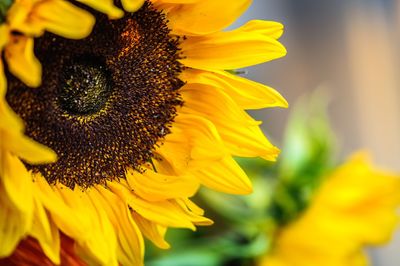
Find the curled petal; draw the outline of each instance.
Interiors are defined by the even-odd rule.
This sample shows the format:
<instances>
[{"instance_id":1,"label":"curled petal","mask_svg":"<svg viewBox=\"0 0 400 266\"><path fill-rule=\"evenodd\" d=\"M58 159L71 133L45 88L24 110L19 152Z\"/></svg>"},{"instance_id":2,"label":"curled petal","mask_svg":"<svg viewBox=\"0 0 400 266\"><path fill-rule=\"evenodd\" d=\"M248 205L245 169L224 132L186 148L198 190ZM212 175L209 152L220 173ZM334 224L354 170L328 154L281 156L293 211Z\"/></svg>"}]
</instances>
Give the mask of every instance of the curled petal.
<instances>
[{"instance_id":1,"label":"curled petal","mask_svg":"<svg viewBox=\"0 0 400 266\"><path fill-rule=\"evenodd\" d=\"M94 17L89 12L85 11L66 1L62 0L50 0L46 1L37 1L30 7L25 7L23 3L17 5L15 9L10 10L10 16L9 14L12 29L17 30L29 35L40 36L46 30L61 36L72 39L78 39L83 38L89 35L95 22ZM27 13L24 15L20 15L23 13Z\"/></svg>"},{"instance_id":2,"label":"curled petal","mask_svg":"<svg viewBox=\"0 0 400 266\"><path fill-rule=\"evenodd\" d=\"M5 57L7 61L10 72L20 79L26 84L31 87L38 87L41 83L42 68L39 61L35 56L33 50L34 43L33 38L27 37L22 35L20 36L12 36L10 41L5 50Z\"/></svg>"}]
</instances>

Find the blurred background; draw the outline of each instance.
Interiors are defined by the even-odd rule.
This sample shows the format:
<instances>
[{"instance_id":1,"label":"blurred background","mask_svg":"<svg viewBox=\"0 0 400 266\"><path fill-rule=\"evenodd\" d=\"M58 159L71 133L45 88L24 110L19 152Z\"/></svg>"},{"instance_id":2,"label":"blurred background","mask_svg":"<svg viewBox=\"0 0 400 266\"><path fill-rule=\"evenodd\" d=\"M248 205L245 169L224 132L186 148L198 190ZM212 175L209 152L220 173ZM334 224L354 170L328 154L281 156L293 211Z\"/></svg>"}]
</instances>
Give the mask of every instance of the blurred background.
<instances>
[{"instance_id":1,"label":"blurred background","mask_svg":"<svg viewBox=\"0 0 400 266\"><path fill-rule=\"evenodd\" d=\"M366 148L371 150L379 164L388 168L400 170L400 107L398 103L400 99L399 51L400 25L400 1L392 0L335 0L325 1L303 0L256 0L245 15L237 22L236 27L253 18L280 21L285 25L285 33L281 40L287 48L289 54L284 58L247 69L249 78L268 84L281 92L290 103L295 102L298 97L321 86L328 90L331 98L330 115L334 128L339 137L344 156L355 149ZM287 110L271 109L255 113L256 117L266 121L265 129L272 138L279 142L288 116Z\"/></svg>"},{"instance_id":2,"label":"blurred background","mask_svg":"<svg viewBox=\"0 0 400 266\"><path fill-rule=\"evenodd\" d=\"M326 1L304 0L254 0L251 7L234 26L238 26L253 18L279 21L285 25L285 34L281 40L287 48L288 54L285 58L246 69L248 78L264 83L278 90L292 105L301 96L319 88L326 90L330 96L329 116L340 146L339 158L344 158L353 151L362 148L372 152L376 164L389 169L400 170L400 80L399 70L400 18L400 0L334 0ZM268 109L251 113L256 119L264 121L264 131L277 146L281 146L290 110L278 109ZM372 265L387 266L397 266L400 262L400 234L397 234L391 245L384 248L371 250Z\"/></svg>"}]
</instances>

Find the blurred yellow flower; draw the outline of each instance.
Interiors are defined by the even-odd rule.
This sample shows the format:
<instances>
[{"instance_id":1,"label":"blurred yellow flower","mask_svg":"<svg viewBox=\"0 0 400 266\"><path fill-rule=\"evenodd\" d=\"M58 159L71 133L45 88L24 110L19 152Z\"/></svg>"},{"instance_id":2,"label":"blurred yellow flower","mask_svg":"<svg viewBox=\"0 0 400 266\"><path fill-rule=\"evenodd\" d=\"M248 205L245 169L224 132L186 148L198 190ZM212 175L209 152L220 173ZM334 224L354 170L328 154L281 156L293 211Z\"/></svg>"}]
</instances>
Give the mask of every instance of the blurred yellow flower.
<instances>
[{"instance_id":1,"label":"blurred yellow flower","mask_svg":"<svg viewBox=\"0 0 400 266\"><path fill-rule=\"evenodd\" d=\"M364 246L381 244L388 242L399 221L396 210L400 202L400 179L394 174L374 169L369 163L364 154L357 154L346 163L334 171L325 181L316 193L312 203L302 216L279 232L271 252L261 260L261 266L310 266L314 265L335 266L349 266L368 265L368 260L362 250Z\"/></svg>"}]
</instances>

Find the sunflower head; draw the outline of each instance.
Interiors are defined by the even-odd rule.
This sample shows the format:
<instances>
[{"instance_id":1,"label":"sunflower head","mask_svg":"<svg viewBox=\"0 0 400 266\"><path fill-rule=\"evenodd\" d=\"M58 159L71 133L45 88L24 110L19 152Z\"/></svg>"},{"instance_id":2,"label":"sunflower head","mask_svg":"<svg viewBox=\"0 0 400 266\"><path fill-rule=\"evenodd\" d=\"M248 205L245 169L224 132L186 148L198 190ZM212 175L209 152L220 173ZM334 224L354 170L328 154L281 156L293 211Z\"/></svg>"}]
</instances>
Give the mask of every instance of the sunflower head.
<instances>
[{"instance_id":1,"label":"sunflower head","mask_svg":"<svg viewBox=\"0 0 400 266\"><path fill-rule=\"evenodd\" d=\"M65 234L74 244L74 251L89 264L112 265L142 265L145 237L161 248L170 247L163 237L170 226L194 229L196 225L208 225L212 223L190 199L201 185L226 193L243 194L251 192L251 182L231 156L257 157L273 161L279 152L265 137L258 124L243 110L277 106L286 107L287 103L278 92L266 86L232 74L227 69L240 68L282 57L286 51L277 40L283 32L282 25L274 22L252 21L233 31L224 31L250 4L250 0L238 0L233 2L204 0L177 1L161 0L120 0L116 5L111 1L26 0L1 3L2 23L0 27L2 56L0 63L0 134L4 140L0 144L0 204L2 213L0 222L8 227L0 232L0 239L8 239L5 246L0 248L0 258L11 255L21 240L29 237L36 240L46 256L54 263L60 263L60 240Z\"/></svg>"}]
</instances>

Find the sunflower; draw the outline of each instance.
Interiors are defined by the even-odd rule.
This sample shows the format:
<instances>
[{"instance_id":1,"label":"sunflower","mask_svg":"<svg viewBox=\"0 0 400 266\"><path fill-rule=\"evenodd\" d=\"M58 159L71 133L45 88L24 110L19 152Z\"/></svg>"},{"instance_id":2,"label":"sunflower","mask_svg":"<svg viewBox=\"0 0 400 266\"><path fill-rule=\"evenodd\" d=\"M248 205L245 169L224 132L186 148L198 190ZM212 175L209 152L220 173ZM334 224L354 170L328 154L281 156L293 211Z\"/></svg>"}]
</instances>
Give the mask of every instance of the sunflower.
<instances>
[{"instance_id":1,"label":"sunflower","mask_svg":"<svg viewBox=\"0 0 400 266\"><path fill-rule=\"evenodd\" d=\"M347 162L333 171L317 190L310 205L299 218L281 229L275 241L271 252L260 261L260 266L303 266L316 265L339 266L362 266L369 265L368 258L364 252L364 247L381 245L390 241L394 231L398 228L399 216L397 212L400 204L400 180L398 174L376 169L372 166L367 155L363 153L357 153Z\"/></svg>"},{"instance_id":2,"label":"sunflower","mask_svg":"<svg viewBox=\"0 0 400 266\"><path fill-rule=\"evenodd\" d=\"M122 0L115 4L110 0L16 0L1 2L0 46L2 53L0 84L0 159L0 258L9 257L18 247L39 247L51 263L58 264L65 258L65 241L82 260L91 265L143 265L144 236L160 248L170 247L163 237L169 227L195 229L195 225L208 225L213 222L203 216L203 210L189 199L202 185L225 193L244 194L252 191L250 180L231 156L257 157L273 161L280 151L265 138L259 127L260 122L253 120L244 110L288 105L276 90L225 71L269 61L286 55L285 49L277 40L284 30L280 23L253 20L235 30L222 31L250 6L251 0L222 1L206 0Z\"/></svg>"}]
</instances>

